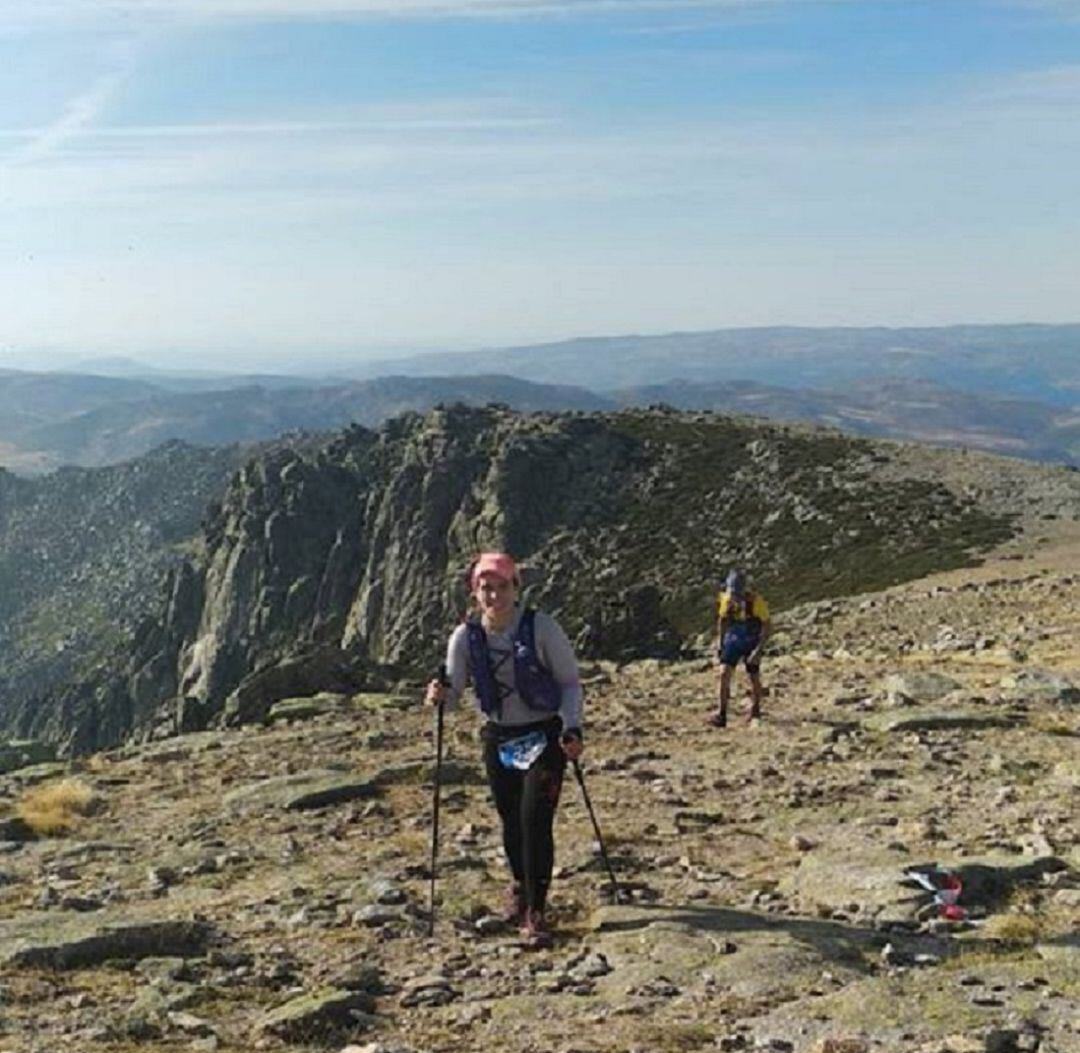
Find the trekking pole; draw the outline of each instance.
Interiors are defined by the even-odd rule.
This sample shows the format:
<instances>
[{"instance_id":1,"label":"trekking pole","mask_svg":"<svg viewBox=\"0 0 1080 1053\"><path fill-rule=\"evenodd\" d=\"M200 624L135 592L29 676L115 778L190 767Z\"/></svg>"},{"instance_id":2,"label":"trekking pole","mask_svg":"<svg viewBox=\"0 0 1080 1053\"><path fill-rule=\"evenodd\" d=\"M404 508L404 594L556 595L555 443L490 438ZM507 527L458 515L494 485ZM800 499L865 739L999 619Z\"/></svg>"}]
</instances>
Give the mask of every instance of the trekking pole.
<instances>
[{"instance_id":1,"label":"trekking pole","mask_svg":"<svg viewBox=\"0 0 1080 1053\"><path fill-rule=\"evenodd\" d=\"M606 850L601 832L584 780L583 774L578 760L574 759L572 763L575 776L582 793L583 799L590 817L603 860L609 876L612 888L614 903L620 902L620 891L608 854Z\"/></svg>"},{"instance_id":2,"label":"trekking pole","mask_svg":"<svg viewBox=\"0 0 1080 1053\"><path fill-rule=\"evenodd\" d=\"M433 783L433 811L429 903L429 923L428 934L429 938L433 937L435 924L435 896L439 827L441 771L442 762L444 714L444 701L440 700L437 705L436 722L436 760ZM439 667L438 682L444 686L448 684L447 669L445 663Z\"/></svg>"}]
</instances>

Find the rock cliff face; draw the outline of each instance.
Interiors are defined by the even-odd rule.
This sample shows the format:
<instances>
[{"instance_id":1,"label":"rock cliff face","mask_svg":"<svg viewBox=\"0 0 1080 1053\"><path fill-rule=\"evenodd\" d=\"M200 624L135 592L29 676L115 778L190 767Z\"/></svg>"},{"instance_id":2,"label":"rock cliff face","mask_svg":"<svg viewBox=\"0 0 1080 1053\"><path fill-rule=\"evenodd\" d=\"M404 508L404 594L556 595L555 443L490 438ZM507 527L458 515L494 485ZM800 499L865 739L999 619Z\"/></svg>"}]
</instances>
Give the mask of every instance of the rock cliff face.
<instances>
[{"instance_id":1,"label":"rock cliff face","mask_svg":"<svg viewBox=\"0 0 1080 1053\"><path fill-rule=\"evenodd\" d=\"M136 461L99 470L64 469L42 479L22 479L0 470L0 729L58 721L56 699L100 670L103 656L116 653L108 665L120 669L142 622L160 617L162 575L181 560L180 552L200 530L203 513L209 501L219 496L232 475L252 454L235 448L206 449L171 443Z\"/></svg>"},{"instance_id":2,"label":"rock cliff face","mask_svg":"<svg viewBox=\"0 0 1080 1053\"><path fill-rule=\"evenodd\" d=\"M132 729L144 734L261 719L275 699L326 690L347 691L430 670L465 603L463 575L471 555L480 548L505 547L527 564L528 600L557 613L583 655L616 659L671 656L702 642L711 625L714 592L730 564L746 564L776 606L879 587L966 562L1011 534L1011 511L1032 507L1023 487L988 510L957 484L956 454L929 450L915 466L909 450L816 431L712 415L655 411L522 417L500 409L455 407L399 418L375 433L356 426L322 445L277 450L248 462L210 513L196 554L170 574L161 618L144 624L132 651L23 716L19 732L66 739L72 751L113 743ZM1080 485L1063 471L1039 500L1066 508L1080 507ZM1028 468L1042 480L1051 469Z\"/></svg>"}]
</instances>

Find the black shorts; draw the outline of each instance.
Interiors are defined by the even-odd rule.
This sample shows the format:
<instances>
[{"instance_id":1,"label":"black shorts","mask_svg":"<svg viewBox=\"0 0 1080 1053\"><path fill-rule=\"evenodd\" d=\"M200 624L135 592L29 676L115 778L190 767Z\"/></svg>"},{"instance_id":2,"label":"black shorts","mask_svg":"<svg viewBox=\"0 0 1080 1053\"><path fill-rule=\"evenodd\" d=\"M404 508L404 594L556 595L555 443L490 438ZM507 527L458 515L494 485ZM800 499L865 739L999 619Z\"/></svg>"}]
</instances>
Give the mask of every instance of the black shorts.
<instances>
[{"instance_id":1,"label":"black shorts","mask_svg":"<svg viewBox=\"0 0 1080 1053\"><path fill-rule=\"evenodd\" d=\"M748 672L756 675L760 670L760 662L750 662L750 656L758 646L760 642L760 636L746 636L734 634L729 634L725 639L718 653L719 661L723 666L736 667L740 661L744 661Z\"/></svg>"}]
</instances>

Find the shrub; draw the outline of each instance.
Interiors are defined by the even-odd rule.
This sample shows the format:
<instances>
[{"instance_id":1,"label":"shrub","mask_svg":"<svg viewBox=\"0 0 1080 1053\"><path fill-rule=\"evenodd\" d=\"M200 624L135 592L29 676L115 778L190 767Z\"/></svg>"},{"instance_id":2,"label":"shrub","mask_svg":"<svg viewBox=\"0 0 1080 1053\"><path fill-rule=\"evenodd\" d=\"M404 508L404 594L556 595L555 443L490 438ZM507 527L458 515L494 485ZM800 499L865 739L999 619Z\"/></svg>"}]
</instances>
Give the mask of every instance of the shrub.
<instances>
[{"instance_id":1,"label":"shrub","mask_svg":"<svg viewBox=\"0 0 1080 1053\"><path fill-rule=\"evenodd\" d=\"M15 814L38 834L46 836L67 833L76 825L81 817L91 814L98 800L92 789L86 783L73 779L66 779L59 782L47 783L27 790L15 805Z\"/></svg>"}]
</instances>

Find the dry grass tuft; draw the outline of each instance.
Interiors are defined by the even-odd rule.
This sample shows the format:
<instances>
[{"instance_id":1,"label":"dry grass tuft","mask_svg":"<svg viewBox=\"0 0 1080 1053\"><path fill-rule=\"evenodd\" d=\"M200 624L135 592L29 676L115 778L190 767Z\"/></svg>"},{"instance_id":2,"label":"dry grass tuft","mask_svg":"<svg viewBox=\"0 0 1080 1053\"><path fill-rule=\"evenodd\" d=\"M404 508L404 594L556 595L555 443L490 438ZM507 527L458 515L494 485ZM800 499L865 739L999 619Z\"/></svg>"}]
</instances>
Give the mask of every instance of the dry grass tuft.
<instances>
[{"instance_id":1,"label":"dry grass tuft","mask_svg":"<svg viewBox=\"0 0 1080 1053\"><path fill-rule=\"evenodd\" d=\"M1038 917L1028 914L1010 912L991 916L983 927L982 934L989 938L1019 943L1035 943L1042 935L1042 925Z\"/></svg>"},{"instance_id":2,"label":"dry grass tuft","mask_svg":"<svg viewBox=\"0 0 1080 1053\"><path fill-rule=\"evenodd\" d=\"M38 834L46 836L67 833L76 826L81 817L90 814L97 799L92 789L83 782L73 779L66 779L59 782L49 783L29 789L24 793L15 806L15 814Z\"/></svg>"},{"instance_id":3,"label":"dry grass tuft","mask_svg":"<svg viewBox=\"0 0 1080 1053\"><path fill-rule=\"evenodd\" d=\"M97 753L89 756L82 762L84 770L93 773L98 774L107 770L110 764L109 759L102 753Z\"/></svg>"}]
</instances>

